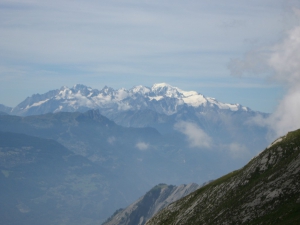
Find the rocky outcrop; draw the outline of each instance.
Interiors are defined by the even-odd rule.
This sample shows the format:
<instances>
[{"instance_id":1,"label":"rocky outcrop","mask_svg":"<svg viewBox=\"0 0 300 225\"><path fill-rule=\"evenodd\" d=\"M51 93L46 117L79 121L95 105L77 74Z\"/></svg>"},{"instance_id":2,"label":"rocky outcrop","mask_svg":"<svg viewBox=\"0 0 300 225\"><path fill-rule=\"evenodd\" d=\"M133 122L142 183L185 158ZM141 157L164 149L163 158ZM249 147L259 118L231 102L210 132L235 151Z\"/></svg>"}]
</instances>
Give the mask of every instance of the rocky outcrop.
<instances>
[{"instance_id":1,"label":"rocky outcrop","mask_svg":"<svg viewBox=\"0 0 300 225\"><path fill-rule=\"evenodd\" d=\"M119 210L106 222L102 225L143 225L150 218L162 209L169 205L171 203L187 195L199 188L199 185L192 183L192 184L176 186L163 184L158 185L153 188L142 197L132 204L123 210Z\"/></svg>"},{"instance_id":2,"label":"rocky outcrop","mask_svg":"<svg viewBox=\"0 0 300 225\"><path fill-rule=\"evenodd\" d=\"M277 140L270 146L249 162L246 166L241 169L228 174L199 189L186 197L170 205L145 224L150 225L169 224L167 225L217 224L299 224L300 218L300 130L289 133L285 136Z\"/></svg>"}]
</instances>

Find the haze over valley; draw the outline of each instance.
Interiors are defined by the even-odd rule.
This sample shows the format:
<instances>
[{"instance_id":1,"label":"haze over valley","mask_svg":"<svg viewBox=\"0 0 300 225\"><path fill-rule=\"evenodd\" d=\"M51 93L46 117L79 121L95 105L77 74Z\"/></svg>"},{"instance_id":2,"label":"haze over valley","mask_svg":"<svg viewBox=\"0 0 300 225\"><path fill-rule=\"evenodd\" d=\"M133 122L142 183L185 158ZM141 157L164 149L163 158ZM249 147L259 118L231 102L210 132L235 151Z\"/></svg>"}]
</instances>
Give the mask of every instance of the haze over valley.
<instances>
[{"instance_id":1,"label":"haze over valley","mask_svg":"<svg viewBox=\"0 0 300 225\"><path fill-rule=\"evenodd\" d=\"M6 219L12 224L18 224L22 220L34 223L38 220L39 211L44 209L46 213L39 220L50 224L62 221L72 224L93 224L102 222L117 209L128 205L159 183L166 183L176 185L195 183L201 184L219 177L241 167L268 145L268 129L256 123L256 118L270 118L269 114L258 112L239 104L223 103L193 91L185 91L164 83L158 83L151 87L137 86L129 90L123 89L116 90L106 86L100 90L81 85L75 85L71 88L64 87L41 94L35 94L27 98L14 108L4 107L0 119L0 128L2 139L1 155L2 187L6 191L4 196L11 196L10 207L5 207L4 214L12 212L20 216ZM33 185L37 191L31 196L22 191L18 191L17 186L28 186L28 192ZM65 151L59 149L48 144L50 140ZM59 154L52 157L52 148ZM59 218L51 219L54 214L60 215ZM35 170L40 172L31 174ZM62 163L57 165L51 162ZM38 165L43 165L43 169Z\"/></svg>"},{"instance_id":2,"label":"haze over valley","mask_svg":"<svg viewBox=\"0 0 300 225\"><path fill-rule=\"evenodd\" d=\"M300 2L293 0L213 1L138 1L134 0L90 1L71 1L1 0L0 6L0 223L7 225L41 224L82 225L222 224L298 224L300 212L299 174L300 170L299 142L300 114Z\"/></svg>"}]
</instances>

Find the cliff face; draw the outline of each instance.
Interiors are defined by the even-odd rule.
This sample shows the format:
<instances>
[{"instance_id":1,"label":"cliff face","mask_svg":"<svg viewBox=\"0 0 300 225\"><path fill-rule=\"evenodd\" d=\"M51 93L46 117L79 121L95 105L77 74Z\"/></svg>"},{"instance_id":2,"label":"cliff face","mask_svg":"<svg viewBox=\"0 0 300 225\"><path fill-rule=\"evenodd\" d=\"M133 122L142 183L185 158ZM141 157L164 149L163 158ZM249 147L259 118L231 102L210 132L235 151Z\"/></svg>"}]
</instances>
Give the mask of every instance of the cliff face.
<instances>
[{"instance_id":1,"label":"cliff face","mask_svg":"<svg viewBox=\"0 0 300 225\"><path fill-rule=\"evenodd\" d=\"M156 225L163 224L167 225L202 224L299 224L300 218L300 130L289 133L285 136L278 139L271 145L241 169L228 174L199 189L191 194L180 200L171 204L146 223L148 225Z\"/></svg>"},{"instance_id":2,"label":"cliff face","mask_svg":"<svg viewBox=\"0 0 300 225\"><path fill-rule=\"evenodd\" d=\"M183 185L177 186L162 184L156 186L135 202L126 208L122 210L118 210L104 225L141 225L145 224L145 222L159 211L171 203L189 194L199 188L199 185L192 183L194 184Z\"/></svg>"}]
</instances>

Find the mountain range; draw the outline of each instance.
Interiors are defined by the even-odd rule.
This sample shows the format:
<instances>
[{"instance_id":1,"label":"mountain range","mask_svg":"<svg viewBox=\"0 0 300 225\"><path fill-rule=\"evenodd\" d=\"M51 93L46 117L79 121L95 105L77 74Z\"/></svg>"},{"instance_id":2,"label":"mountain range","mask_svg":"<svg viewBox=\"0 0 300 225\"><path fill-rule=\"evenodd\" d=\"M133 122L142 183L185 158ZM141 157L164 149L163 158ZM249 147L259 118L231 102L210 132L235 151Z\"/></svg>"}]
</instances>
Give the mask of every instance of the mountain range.
<instances>
[{"instance_id":1,"label":"mountain range","mask_svg":"<svg viewBox=\"0 0 300 225\"><path fill-rule=\"evenodd\" d=\"M140 111L148 109L160 114L171 115L177 113L186 106L195 108L204 107L208 107L222 109L227 109L231 111L249 111L250 109L237 104L227 104L219 102L215 98L206 97L194 91L184 91L176 87L173 87L165 83L158 83L160 84L155 84L150 88L140 85L128 90L124 89L124 88L116 90L106 86L101 90L93 89L84 85L79 84L75 85L71 88L64 86L59 89L50 91L44 94L35 94L27 98L15 107L11 109L11 113L15 115L20 115L24 116L29 115L46 114L44 113L66 111L64 112L85 111L88 109L100 109L101 113L106 116L110 113L129 111Z\"/></svg>"},{"instance_id":2,"label":"mountain range","mask_svg":"<svg viewBox=\"0 0 300 225\"><path fill-rule=\"evenodd\" d=\"M150 88L142 86L137 86L129 90L122 89L116 90L105 86L101 91L81 85L76 85L71 88L65 87L42 94L36 94L27 98L16 107L12 108L0 105L0 131L15 134L23 134L43 140L51 140L62 146L68 151L86 161L92 171L100 171L101 179L91 179L94 183L87 186L97 187L100 194L93 200L100 199L98 203L90 202L84 203L82 199L75 198L78 206L89 209L86 204L99 210L97 217L94 210L87 210L82 214L72 208L72 204L68 205L68 210L76 212L84 218L88 218L89 211L93 214L91 221L84 224L102 222L107 218L118 208L127 206L143 195L152 187L160 183L166 183L176 185L195 182L202 183L216 178L242 166L268 144L266 129L252 122L257 116L264 117L268 115L237 104L227 104L219 102L215 99L206 97L194 91L183 91L178 88L163 83L154 85ZM68 190L69 186L64 181L69 173L74 177L81 175L74 173L71 167L66 167L65 177L56 179L62 183L46 187L51 190ZM66 192L59 192L55 210L59 210L60 202L69 197ZM70 219L73 214L65 213L61 220L66 224L74 224ZM10 169L3 167L3 181L16 182L7 180ZM17 154L12 152L10 160L17 163L19 159ZM20 152L33 144L27 143L20 147ZM88 192L88 198L92 199L95 192ZM32 164L25 164L24 170L29 169ZM44 180L38 180L34 185L41 184ZM36 197L27 199L30 203ZM43 208L41 201L39 206ZM91 177L91 173L86 176Z\"/></svg>"},{"instance_id":3,"label":"mountain range","mask_svg":"<svg viewBox=\"0 0 300 225\"><path fill-rule=\"evenodd\" d=\"M242 162L241 166L253 155L257 153L252 151L261 149L268 145L269 142L266 137L267 129L253 122L256 117L267 117L268 114L254 111L239 104L230 104L220 102L213 98L207 97L194 91L184 91L176 87L163 83L153 84L151 88L140 85L127 90L123 88L116 90L106 86L100 90L95 89L79 84L75 85L71 88L64 86L59 89L52 90L44 94L35 94L27 98L15 107L8 110L8 107L2 106L3 111L11 115L26 116L62 112L85 112L92 109L98 109L100 114L115 122L116 124L127 127L150 127L155 128L160 134L167 134L175 139L179 136L185 137L185 140L190 147L200 148L207 147L216 148L225 151L229 148L233 157L241 158ZM244 150L244 154L240 154L236 149L238 147Z\"/></svg>"}]
</instances>

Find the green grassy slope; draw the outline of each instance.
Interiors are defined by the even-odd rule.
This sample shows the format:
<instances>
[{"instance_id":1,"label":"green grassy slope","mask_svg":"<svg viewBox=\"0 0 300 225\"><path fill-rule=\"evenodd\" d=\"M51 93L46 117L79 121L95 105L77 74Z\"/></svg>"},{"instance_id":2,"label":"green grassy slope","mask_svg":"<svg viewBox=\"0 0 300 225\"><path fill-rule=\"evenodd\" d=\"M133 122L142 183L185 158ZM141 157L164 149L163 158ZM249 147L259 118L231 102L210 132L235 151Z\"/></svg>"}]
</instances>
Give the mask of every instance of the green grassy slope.
<instances>
[{"instance_id":1,"label":"green grassy slope","mask_svg":"<svg viewBox=\"0 0 300 225\"><path fill-rule=\"evenodd\" d=\"M169 206L148 222L147 225L156 225L163 224L167 225L202 224L299 224L300 217L300 130L288 133L256 157L251 160L246 166L241 169L228 174L220 178Z\"/></svg>"}]
</instances>

